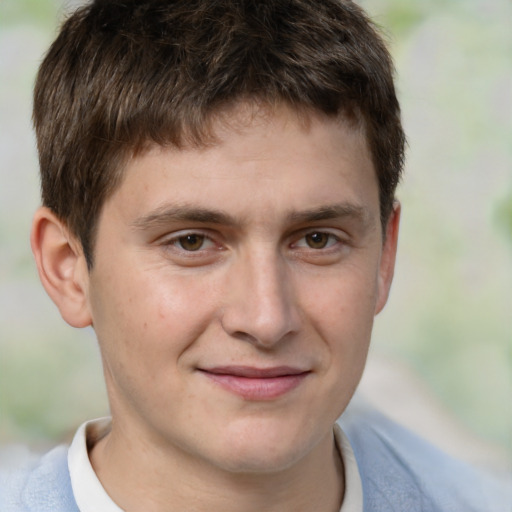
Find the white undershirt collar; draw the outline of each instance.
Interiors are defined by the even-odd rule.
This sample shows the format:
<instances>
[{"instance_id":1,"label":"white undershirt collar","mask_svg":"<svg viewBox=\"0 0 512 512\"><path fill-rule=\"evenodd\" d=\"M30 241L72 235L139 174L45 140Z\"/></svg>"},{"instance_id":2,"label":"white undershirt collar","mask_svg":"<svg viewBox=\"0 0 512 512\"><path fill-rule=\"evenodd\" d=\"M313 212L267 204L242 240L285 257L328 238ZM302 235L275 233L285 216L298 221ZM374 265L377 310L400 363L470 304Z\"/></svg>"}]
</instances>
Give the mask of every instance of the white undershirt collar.
<instances>
[{"instance_id":1,"label":"white undershirt collar","mask_svg":"<svg viewBox=\"0 0 512 512\"><path fill-rule=\"evenodd\" d=\"M110 427L110 418L102 418L82 424L77 431L68 452L68 463L73 493L80 512L124 512L121 508L114 503L103 487L96 475L89 460L87 445L87 439L94 431L94 437L101 437L101 432L106 432ZM334 427L334 436L344 464L345 482L345 493L343 503L340 512L363 512L363 496L361 480L356 460L350 442L337 423Z\"/></svg>"}]
</instances>

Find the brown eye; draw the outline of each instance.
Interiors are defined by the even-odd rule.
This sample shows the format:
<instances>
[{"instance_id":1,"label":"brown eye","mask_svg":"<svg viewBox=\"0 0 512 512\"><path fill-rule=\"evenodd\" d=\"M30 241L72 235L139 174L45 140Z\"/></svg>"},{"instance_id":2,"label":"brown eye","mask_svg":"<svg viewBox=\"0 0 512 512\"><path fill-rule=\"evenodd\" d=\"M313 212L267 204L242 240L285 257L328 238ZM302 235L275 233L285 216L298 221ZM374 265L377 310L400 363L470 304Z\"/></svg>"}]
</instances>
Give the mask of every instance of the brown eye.
<instances>
[{"instance_id":1,"label":"brown eye","mask_svg":"<svg viewBox=\"0 0 512 512\"><path fill-rule=\"evenodd\" d=\"M306 234L305 239L307 244L310 248L317 249L322 249L326 247L329 241L331 235L327 233L317 232Z\"/></svg>"},{"instance_id":2,"label":"brown eye","mask_svg":"<svg viewBox=\"0 0 512 512\"><path fill-rule=\"evenodd\" d=\"M202 248L205 239L205 235L193 234L189 234L178 239L179 246L183 249L187 251L196 251Z\"/></svg>"}]
</instances>

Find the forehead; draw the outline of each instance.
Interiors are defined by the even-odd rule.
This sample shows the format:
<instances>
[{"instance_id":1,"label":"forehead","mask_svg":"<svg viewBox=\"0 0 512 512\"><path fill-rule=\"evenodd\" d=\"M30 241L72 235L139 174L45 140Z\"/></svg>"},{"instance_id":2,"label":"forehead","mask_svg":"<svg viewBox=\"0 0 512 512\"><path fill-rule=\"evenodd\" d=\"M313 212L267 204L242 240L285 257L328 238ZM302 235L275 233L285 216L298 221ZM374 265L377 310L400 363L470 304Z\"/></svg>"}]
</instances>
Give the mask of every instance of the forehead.
<instances>
[{"instance_id":1,"label":"forehead","mask_svg":"<svg viewBox=\"0 0 512 512\"><path fill-rule=\"evenodd\" d=\"M149 209L161 209L172 203L181 206L192 205L208 209L228 206L242 215L251 205L260 207L252 212L264 217L270 213L280 211L292 215L294 211L315 209L326 205L344 202L371 210L378 209L377 180L363 129L354 122L313 113L298 112L283 105L274 108L243 104L223 111L214 118L210 127L211 138L201 144L188 143L181 148L154 146L127 162L121 184L107 203L118 201L143 213Z\"/></svg>"}]
</instances>

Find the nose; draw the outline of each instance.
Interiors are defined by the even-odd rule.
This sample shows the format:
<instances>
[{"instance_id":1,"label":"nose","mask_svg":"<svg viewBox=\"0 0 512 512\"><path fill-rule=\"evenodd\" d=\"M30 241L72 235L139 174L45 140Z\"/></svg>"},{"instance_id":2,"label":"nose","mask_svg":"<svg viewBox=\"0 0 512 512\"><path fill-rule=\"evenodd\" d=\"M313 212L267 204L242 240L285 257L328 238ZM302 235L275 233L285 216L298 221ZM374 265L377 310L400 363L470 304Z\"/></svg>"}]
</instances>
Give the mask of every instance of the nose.
<instances>
[{"instance_id":1,"label":"nose","mask_svg":"<svg viewBox=\"0 0 512 512\"><path fill-rule=\"evenodd\" d=\"M260 347L269 349L298 331L300 324L300 316L297 305L297 300L290 274L290 270L278 254L270 254L263 252L238 259L231 270L222 316L222 325L225 331L231 336L248 341Z\"/></svg>"}]
</instances>

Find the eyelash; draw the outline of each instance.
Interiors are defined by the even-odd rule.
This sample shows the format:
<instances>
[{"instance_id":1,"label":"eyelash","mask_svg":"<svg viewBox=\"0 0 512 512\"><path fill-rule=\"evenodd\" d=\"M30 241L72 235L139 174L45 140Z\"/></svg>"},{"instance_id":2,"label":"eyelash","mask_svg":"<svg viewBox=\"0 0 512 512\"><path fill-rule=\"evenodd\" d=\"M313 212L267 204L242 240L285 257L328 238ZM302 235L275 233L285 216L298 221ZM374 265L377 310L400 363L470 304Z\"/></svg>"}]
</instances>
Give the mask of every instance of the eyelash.
<instances>
[{"instance_id":1,"label":"eyelash","mask_svg":"<svg viewBox=\"0 0 512 512\"><path fill-rule=\"evenodd\" d=\"M297 247L303 247L307 250L310 249L314 251L327 250L329 249L338 243L342 243L341 238L327 231L319 230L314 230L303 234L292 246ZM316 242L311 238L317 235L319 235L322 237L326 237L325 244L322 245L322 241ZM318 243L322 246L318 247L312 247L307 240L309 236L313 243ZM303 240L306 244L300 244Z\"/></svg>"},{"instance_id":2,"label":"eyelash","mask_svg":"<svg viewBox=\"0 0 512 512\"><path fill-rule=\"evenodd\" d=\"M189 232L180 232L169 238L163 240L161 245L168 247L173 247L177 250L186 253L194 254L205 250L203 247L206 242L214 246L220 247L215 242L213 238L207 234L197 231L191 231ZM184 240L188 238L193 238L193 237L201 239L201 245L197 249L187 250L183 245Z\"/></svg>"},{"instance_id":3,"label":"eyelash","mask_svg":"<svg viewBox=\"0 0 512 512\"><path fill-rule=\"evenodd\" d=\"M218 256L226 247L223 241L218 241L218 237L200 230L193 230L189 231L180 231L161 239L160 245L168 252L170 258L176 258L185 265L206 265L218 261ZM298 260L310 261L315 264L328 264L336 261L347 247L349 243L340 236L324 229L310 229L297 232L287 238L292 241L286 245ZM200 243L196 249L189 250L183 246L187 238L194 245L194 239ZM319 235L321 239L317 240L321 247L311 247L309 241Z\"/></svg>"}]
</instances>

